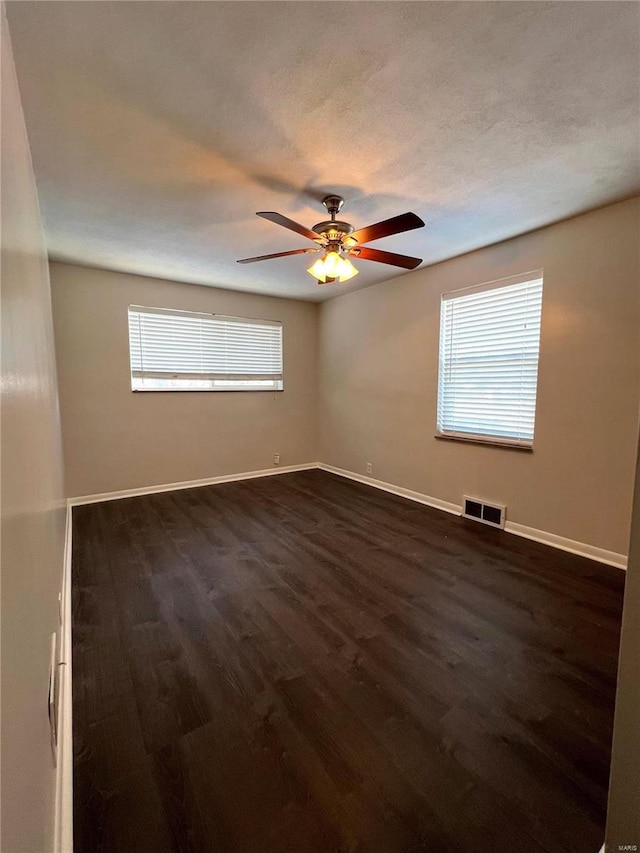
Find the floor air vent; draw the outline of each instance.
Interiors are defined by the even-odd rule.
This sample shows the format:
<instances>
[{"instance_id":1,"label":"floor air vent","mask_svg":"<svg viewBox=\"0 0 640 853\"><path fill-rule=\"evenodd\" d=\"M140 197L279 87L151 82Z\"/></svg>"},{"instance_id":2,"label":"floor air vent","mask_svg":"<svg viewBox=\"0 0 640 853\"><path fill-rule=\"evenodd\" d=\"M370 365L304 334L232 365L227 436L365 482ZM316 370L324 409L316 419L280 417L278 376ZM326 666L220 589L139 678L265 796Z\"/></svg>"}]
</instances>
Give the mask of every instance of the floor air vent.
<instances>
[{"instance_id":1,"label":"floor air vent","mask_svg":"<svg viewBox=\"0 0 640 853\"><path fill-rule=\"evenodd\" d=\"M505 524L506 510L506 506L490 504L467 496L463 496L463 516L497 528L504 528Z\"/></svg>"}]
</instances>

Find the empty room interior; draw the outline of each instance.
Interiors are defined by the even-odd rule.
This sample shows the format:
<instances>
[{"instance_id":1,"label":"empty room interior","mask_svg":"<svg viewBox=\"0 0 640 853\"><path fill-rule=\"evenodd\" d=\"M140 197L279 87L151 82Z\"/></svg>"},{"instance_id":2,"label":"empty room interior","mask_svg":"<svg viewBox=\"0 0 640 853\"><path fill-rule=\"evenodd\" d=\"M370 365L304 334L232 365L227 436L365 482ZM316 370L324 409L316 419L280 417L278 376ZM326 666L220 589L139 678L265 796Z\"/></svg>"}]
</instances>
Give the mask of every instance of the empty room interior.
<instances>
[{"instance_id":1,"label":"empty room interior","mask_svg":"<svg viewBox=\"0 0 640 853\"><path fill-rule=\"evenodd\" d=\"M636 2L446 2L435 1L89 2L6 0L2 4L2 575L1 852L19 853L616 853L640 847L640 483L637 472L640 401L640 4Z\"/></svg>"}]
</instances>

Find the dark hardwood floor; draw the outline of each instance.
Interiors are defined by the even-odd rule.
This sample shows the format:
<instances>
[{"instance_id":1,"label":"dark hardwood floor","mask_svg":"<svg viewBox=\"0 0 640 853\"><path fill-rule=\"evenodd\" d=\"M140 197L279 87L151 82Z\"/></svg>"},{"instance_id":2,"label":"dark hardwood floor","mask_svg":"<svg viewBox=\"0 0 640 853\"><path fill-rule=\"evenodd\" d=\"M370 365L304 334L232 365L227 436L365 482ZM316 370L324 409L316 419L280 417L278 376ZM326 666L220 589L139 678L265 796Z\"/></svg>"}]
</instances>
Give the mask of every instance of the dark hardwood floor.
<instances>
[{"instance_id":1,"label":"dark hardwood floor","mask_svg":"<svg viewBox=\"0 0 640 853\"><path fill-rule=\"evenodd\" d=\"M73 510L73 640L75 853L169 851L268 853L446 853L597 853L603 838L624 573L317 470L78 507Z\"/></svg>"}]
</instances>

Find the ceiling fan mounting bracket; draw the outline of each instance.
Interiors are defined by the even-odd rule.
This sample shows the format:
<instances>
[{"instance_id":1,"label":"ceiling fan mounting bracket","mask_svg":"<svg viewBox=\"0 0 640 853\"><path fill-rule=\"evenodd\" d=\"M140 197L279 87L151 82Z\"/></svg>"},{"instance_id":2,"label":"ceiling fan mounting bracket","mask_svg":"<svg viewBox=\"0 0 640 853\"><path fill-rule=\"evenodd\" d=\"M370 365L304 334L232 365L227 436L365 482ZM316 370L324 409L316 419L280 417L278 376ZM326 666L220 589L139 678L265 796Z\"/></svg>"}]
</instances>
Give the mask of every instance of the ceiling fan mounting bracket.
<instances>
[{"instance_id":1,"label":"ceiling fan mounting bracket","mask_svg":"<svg viewBox=\"0 0 640 853\"><path fill-rule=\"evenodd\" d=\"M335 215L339 212L344 204L344 198L338 195L331 194L324 197L322 203L325 207L332 218L335 219Z\"/></svg>"}]
</instances>

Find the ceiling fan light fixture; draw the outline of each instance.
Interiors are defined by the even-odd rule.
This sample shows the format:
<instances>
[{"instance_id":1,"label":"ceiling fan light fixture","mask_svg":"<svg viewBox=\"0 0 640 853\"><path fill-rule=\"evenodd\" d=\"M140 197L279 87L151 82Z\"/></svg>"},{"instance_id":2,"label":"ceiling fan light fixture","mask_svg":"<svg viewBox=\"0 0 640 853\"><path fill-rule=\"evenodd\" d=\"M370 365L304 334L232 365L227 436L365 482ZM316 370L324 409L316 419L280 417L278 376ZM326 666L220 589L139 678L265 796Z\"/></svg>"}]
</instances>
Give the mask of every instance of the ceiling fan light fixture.
<instances>
[{"instance_id":1,"label":"ceiling fan light fixture","mask_svg":"<svg viewBox=\"0 0 640 853\"><path fill-rule=\"evenodd\" d=\"M343 257L337 251L329 251L321 258L316 261L307 271L311 276L319 281L324 283L329 279L338 279L341 281L347 281L359 272L348 259Z\"/></svg>"}]
</instances>

